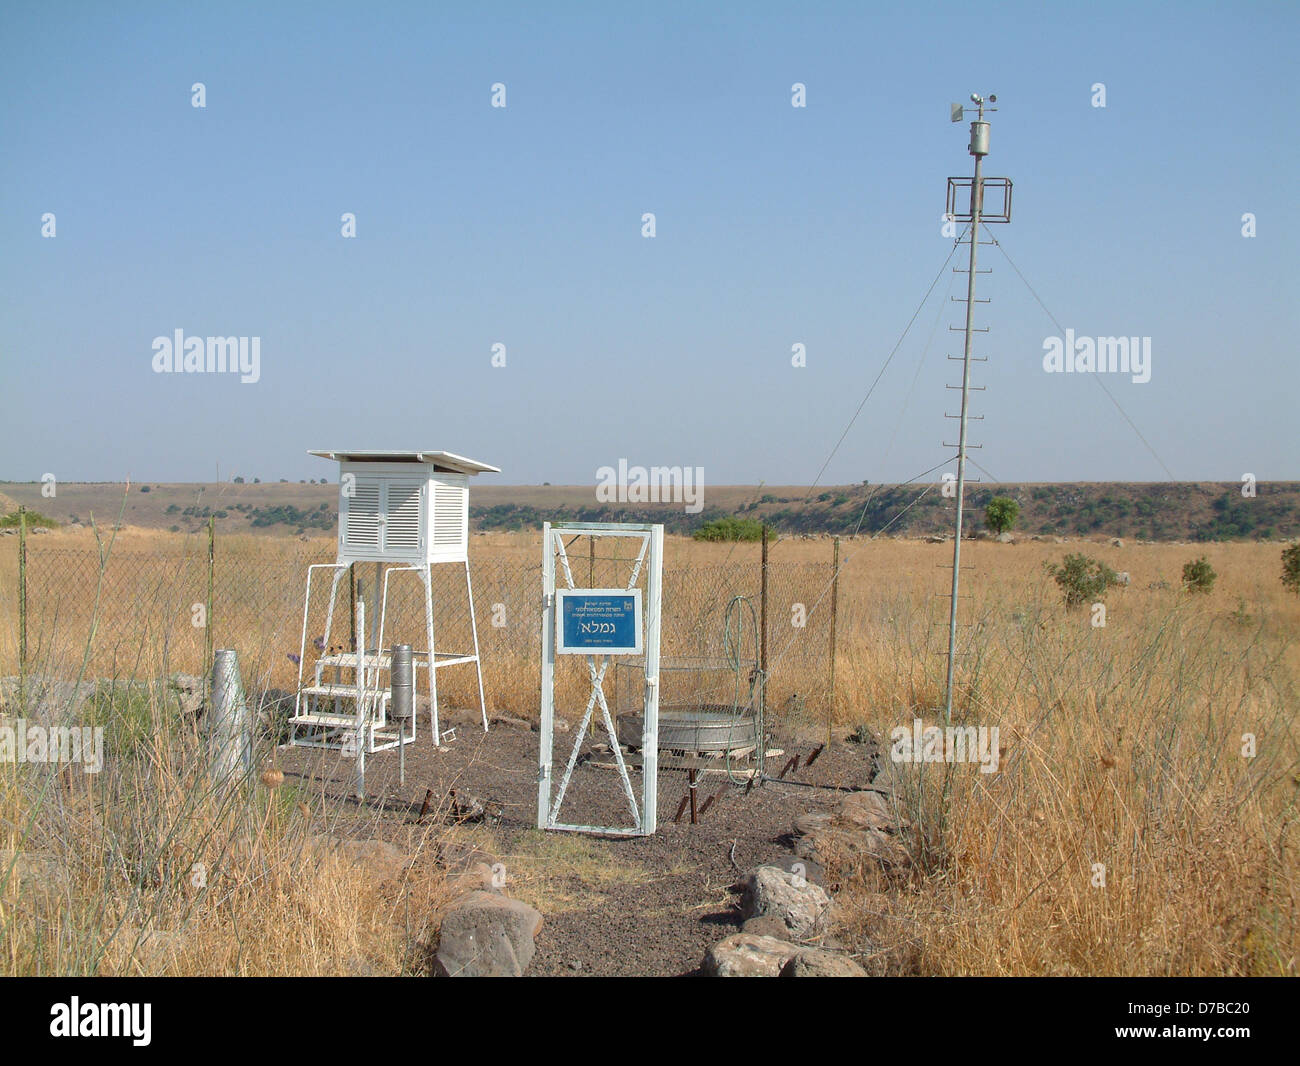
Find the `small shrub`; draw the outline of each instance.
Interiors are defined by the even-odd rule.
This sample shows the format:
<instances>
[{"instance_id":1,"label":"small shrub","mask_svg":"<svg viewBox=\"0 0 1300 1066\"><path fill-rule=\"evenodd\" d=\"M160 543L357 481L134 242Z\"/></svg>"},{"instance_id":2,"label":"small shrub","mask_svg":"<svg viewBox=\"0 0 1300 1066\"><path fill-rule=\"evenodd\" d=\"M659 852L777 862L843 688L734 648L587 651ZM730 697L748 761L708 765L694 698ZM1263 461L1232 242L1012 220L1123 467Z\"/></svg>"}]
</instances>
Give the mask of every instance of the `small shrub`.
<instances>
[{"instance_id":1,"label":"small shrub","mask_svg":"<svg viewBox=\"0 0 1300 1066\"><path fill-rule=\"evenodd\" d=\"M1184 564L1182 575L1184 589L1193 593L1210 593L1218 575L1203 556L1198 559Z\"/></svg>"},{"instance_id":2,"label":"small shrub","mask_svg":"<svg viewBox=\"0 0 1300 1066\"><path fill-rule=\"evenodd\" d=\"M693 539L701 541L756 541L762 538L763 523L753 519L747 519L734 516L725 516L706 523L693 533Z\"/></svg>"},{"instance_id":3,"label":"small shrub","mask_svg":"<svg viewBox=\"0 0 1300 1066\"><path fill-rule=\"evenodd\" d=\"M1285 549L1282 553L1283 572L1282 580L1284 587L1300 595L1300 542Z\"/></svg>"},{"instance_id":4,"label":"small shrub","mask_svg":"<svg viewBox=\"0 0 1300 1066\"><path fill-rule=\"evenodd\" d=\"M1102 562L1080 553L1071 553L1066 556L1062 564L1047 564L1047 570L1063 591L1067 608L1075 608L1104 597L1106 590L1117 581L1117 573Z\"/></svg>"},{"instance_id":5,"label":"small shrub","mask_svg":"<svg viewBox=\"0 0 1300 1066\"><path fill-rule=\"evenodd\" d=\"M25 512L26 525L29 529L38 527L50 529L58 529L58 523L54 520L37 512L29 510ZM20 523L18 510L0 517L0 528L18 528Z\"/></svg>"}]
</instances>

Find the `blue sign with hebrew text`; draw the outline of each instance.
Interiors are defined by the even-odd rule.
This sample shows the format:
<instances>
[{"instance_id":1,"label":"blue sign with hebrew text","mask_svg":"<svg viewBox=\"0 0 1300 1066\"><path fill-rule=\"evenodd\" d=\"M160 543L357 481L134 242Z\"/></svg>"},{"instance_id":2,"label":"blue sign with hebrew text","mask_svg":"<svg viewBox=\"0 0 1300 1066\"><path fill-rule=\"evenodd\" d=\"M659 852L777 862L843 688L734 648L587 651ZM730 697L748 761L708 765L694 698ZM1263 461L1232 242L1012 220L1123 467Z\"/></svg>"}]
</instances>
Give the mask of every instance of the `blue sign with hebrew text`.
<instances>
[{"instance_id":1,"label":"blue sign with hebrew text","mask_svg":"<svg viewBox=\"0 0 1300 1066\"><path fill-rule=\"evenodd\" d=\"M641 654L643 631L640 589L572 589L556 591L558 611L557 654Z\"/></svg>"}]
</instances>

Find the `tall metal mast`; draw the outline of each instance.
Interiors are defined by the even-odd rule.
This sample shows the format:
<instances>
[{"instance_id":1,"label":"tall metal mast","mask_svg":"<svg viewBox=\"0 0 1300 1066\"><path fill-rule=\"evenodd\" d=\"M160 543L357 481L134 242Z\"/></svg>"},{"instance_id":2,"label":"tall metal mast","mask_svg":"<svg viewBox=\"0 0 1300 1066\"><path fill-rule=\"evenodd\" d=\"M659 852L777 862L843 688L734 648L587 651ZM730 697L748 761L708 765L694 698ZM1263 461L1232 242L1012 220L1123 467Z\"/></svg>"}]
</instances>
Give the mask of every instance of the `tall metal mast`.
<instances>
[{"instance_id":1,"label":"tall metal mast","mask_svg":"<svg viewBox=\"0 0 1300 1066\"><path fill-rule=\"evenodd\" d=\"M952 718L957 638L957 617L968 442L969 399L973 341L977 262L980 226L984 218L984 196L983 159L989 148L989 124L985 119L985 99L973 93L970 98L978 107L977 118L971 122L969 152L975 160L973 177L970 181L969 212L960 214L955 211L955 193L966 180L949 178L948 217L954 220L969 221L969 253L960 413L956 484L956 512L953 551L947 670L945 693L945 721L950 722ZM988 216L987 221L1006 222L1010 220L1011 183L1008 179L998 178L988 182L1005 190L1002 210ZM952 122L960 121L964 115L961 105L952 105ZM996 95L989 94L988 103L996 103Z\"/></svg>"}]
</instances>

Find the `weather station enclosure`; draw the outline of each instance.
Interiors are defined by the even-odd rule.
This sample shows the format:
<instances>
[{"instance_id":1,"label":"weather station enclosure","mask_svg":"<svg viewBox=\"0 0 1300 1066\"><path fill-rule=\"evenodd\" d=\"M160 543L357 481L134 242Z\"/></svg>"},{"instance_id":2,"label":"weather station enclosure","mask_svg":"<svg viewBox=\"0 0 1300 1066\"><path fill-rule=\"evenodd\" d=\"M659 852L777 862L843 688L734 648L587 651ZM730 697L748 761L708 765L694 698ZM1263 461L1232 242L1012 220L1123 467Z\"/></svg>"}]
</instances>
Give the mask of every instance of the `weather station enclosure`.
<instances>
[{"instance_id":1,"label":"weather station enclosure","mask_svg":"<svg viewBox=\"0 0 1300 1066\"><path fill-rule=\"evenodd\" d=\"M541 711L538 779L538 828L619 836L653 835L657 820L658 676L661 630L663 526L647 524L579 523L543 524L543 618L541 644ZM637 669L629 674L625 686L635 685L642 717L638 738L642 752L640 797L635 790L603 686L611 664L618 658L638 656ZM554 758L557 665L573 664L577 656L584 656L586 701L580 720L572 726L572 746L556 781ZM613 773L632 817L629 825L602 825L561 821L561 810L575 780L575 769L593 776L584 786L597 801L611 791L605 784ZM613 762L608 771L600 772L581 753L595 717L603 724ZM575 577L595 576L597 552L601 551L601 585L579 586ZM579 539L589 540L590 558L569 553ZM612 557L600 548L615 545ZM564 586L557 589L557 566Z\"/></svg>"},{"instance_id":2,"label":"weather station enclosure","mask_svg":"<svg viewBox=\"0 0 1300 1066\"><path fill-rule=\"evenodd\" d=\"M402 708L407 717L397 717L389 706L393 655L388 632L390 585L396 575L415 574L423 591L423 633L416 635L412 657L415 673L426 678L432 742L436 748L449 734L440 732L437 671L448 666L474 664L484 730L488 726L468 555L468 481L478 473L498 473L500 468L445 451L318 450L308 453L339 463L339 517L336 562L308 566L294 715L289 719L289 745L338 749L364 763L365 754L413 743L417 731L413 709ZM436 648L431 565L456 563L463 567L472 647L450 652ZM362 596L356 603L355 639L341 651L331 643L340 583L360 564L372 564L368 609ZM313 642L319 654L304 685L313 574L316 570L332 572L323 635Z\"/></svg>"}]
</instances>

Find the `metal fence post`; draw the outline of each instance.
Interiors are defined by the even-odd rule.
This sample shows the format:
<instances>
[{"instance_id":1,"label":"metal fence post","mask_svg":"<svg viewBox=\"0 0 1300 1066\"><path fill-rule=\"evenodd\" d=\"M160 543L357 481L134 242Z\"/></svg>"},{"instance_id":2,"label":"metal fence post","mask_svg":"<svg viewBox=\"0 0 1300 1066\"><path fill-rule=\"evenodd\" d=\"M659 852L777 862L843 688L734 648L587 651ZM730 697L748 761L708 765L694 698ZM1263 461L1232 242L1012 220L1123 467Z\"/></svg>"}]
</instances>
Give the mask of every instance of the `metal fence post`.
<instances>
[{"instance_id":1,"label":"metal fence post","mask_svg":"<svg viewBox=\"0 0 1300 1066\"><path fill-rule=\"evenodd\" d=\"M357 603L357 586L355 568L355 562L348 565L349 595L349 645L346 651L354 651L357 646L356 611Z\"/></svg>"},{"instance_id":2,"label":"metal fence post","mask_svg":"<svg viewBox=\"0 0 1300 1066\"><path fill-rule=\"evenodd\" d=\"M356 620L356 632L361 644L356 647L355 689L356 717L354 726L356 745L355 756L356 764L354 793L358 800L365 800L365 768L368 743L368 711L366 689L368 680L366 662L367 650L365 617L366 611L364 595L357 606Z\"/></svg>"},{"instance_id":3,"label":"metal fence post","mask_svg":"<svg viewBox=\"0 0 1300 1066\"><path fill-rule=\"evenodd\" d=\"M209 754L212 773L217 782L224 784L235 774L249 775L252 765L251 736L251 721L241 679L236 652L228 649L220 649L215 652L212 674L212 694L208 730Z\"/></svg>"},{"instance_id":4,"label":"metal fence post","mask_svg":"<svg viewBox=\"0 0 1300 1066\"><path fill-rule=\"evenodd\" d=\"M762 534L760 600L759 667L757 713L756 779L761 786L765 769L766 745L767 741L765 716L766 708L766 690L768 657L769 539L767 523L762 524Z\"/></svg>"},{"instance_id":5,"label":"metal fence post","mask_svg":"<svg viewBox=\"0 0 1300 1066\"><path fill-rule=\"evenodd\" d=\"M205 627L204 671L214 667L213 639L213 621L215 562L215 518L210 515L208 525L208 564Z\"/></svg>"},{"instance_id":6,"label":"metal fence post","mask_svg":"<svg viewBox=\"0 0 1300 1066\"><path fill-rule=\"evenodd\" d=\"M19 583L18 595L19 601L19 700L20 714L24 711L26 704L26 667L28 647L27 632L27 595L26 508L19 506L19 522L18 575Z\"/></svg>"},{"instance_id":7,"label":"metal fence post","mask_svg":"<svg viewBox=\"0 0 1300 1066\"><path fill-rule=\"evenodd\" d=\"M836 657L839 579L840 575L840 539L837 535L834 540L832 585L831 592L829 650L830 663L829 670L830 689L827 728L827 748L831 745L833 724L836 710Z\"/></svg>"}]
</instances>

